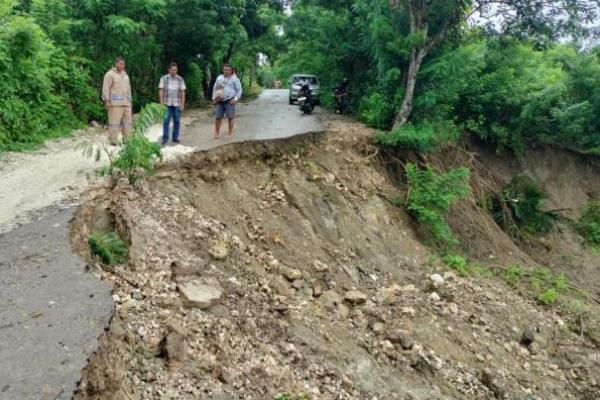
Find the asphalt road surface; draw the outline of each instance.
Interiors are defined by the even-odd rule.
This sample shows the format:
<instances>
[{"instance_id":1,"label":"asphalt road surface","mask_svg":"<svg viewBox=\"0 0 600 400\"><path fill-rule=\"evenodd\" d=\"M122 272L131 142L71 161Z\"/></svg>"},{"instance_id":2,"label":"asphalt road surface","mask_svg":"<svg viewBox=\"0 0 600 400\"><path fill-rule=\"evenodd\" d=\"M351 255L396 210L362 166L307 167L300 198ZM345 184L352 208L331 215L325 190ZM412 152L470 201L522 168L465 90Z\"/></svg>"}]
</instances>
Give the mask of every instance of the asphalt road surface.
<instances>
[{"instance_id":1,"label":"asphalt road surface","mask_svg":"<svg viewBox=\"0 0 600 400\"><path fill-rule=\"evenodd\" d=\"M86 186L87 178L97 166L90 158L83 155L80 147L82 142L103 141L102 136L81 135L51 142L37 152L6 155L0 158L0 253L0 400L70 400L89 356L97 346L97 339L109 321L113 308L109 285L84 271L85 263L72 253L69 238L69 222L78 203L78 195ZM164 147L163 152L168 160L189 152L208 149L234 142L282 138L324 130L317 115L305 116L294 106L288 105L288 90L266 90L253 102L238 104L237 124L233 139L225 138L227 122L223 122L221 139L213 139L212 112L208 110L190 110L183 119L180 145ZM160 140L163 128L157 124L148 135L153 140Z\"/></svg>"}]
</instances>

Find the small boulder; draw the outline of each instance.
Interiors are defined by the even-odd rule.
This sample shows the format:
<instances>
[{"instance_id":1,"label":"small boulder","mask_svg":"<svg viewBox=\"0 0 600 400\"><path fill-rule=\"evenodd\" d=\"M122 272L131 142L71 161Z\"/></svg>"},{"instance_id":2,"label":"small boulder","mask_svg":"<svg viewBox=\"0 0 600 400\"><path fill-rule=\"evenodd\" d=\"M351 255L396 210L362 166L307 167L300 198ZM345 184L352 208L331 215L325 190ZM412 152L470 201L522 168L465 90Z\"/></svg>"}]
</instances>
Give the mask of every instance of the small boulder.
<instances>
[{"instance_id":1,"label":"small boulder","mask_svg":"<svg viewBox=\"0 0 600 400\"><path fill-rule=\"evenodd\" d=\"M373 332L378 335L382 334L385 330L385 324L384 324L380 322L377 322L373 324L372 329Z\"/></svg>"},{"instance_id":2,"label":"small boulder","mask_svg":"<svg viewBox=\"0 0 600 400\"><path fill-rule=\"evenodd\" d=\"M520 344L527 347L531 345L535 340L535 335L533 331L529 328L526 328L523 332L520 340Z\"/></svg>"},{"instance_id":3,"label":"small boulder","mask_svg":"<svg viewBox=\"0 0 600 400\"><path fill-rule=\"evenodd\" d=\"M167 360L171 369L181 364L185 359L186 354L187 350L186 344L184 336L179 334L175 332L171 332L166 335L163 341L162 346L163 344L162 352L164 356Z\"/></svg>"},{"instance_id":4,"label":"small boulder","mask_svg":"<svg viewBox=\"0 0 600 400\"><path fill-rule=\"evenodd\" d=\"M438 302L442 299L441 298L438 293L434 292L432 292L429 297L434 302Z\"/></svg>"},{"instance_id":5,"label":"small boulder","mask_svg":"<svg viewBox=\"0 0 600 400\"><path fill-rule=\"evenodd\" d=\"M269 284L269 285L273 291L277 294L281 296L292 296L293 292L288 283L284 278L279 275L274 275Z\"/></svg>"},{"instance_id":6,"label":"small boulder","mask_svg":"<svg viewBox=\"0 0 600 400\"><path fill-rule=\"evenodd\" d=\"M329 266L323 262L319 260L315 260L314 263L314 267L317 272L325 272L329 270Z\"/></svg>"},{"instance_id":7,"label":"small boulder","mask_svg":"<svg viewBox=\"0 0 600 400\"><path fill-rule=\"evenodd\" d=\"M302 272L296 269L288 267L289 266L281 265L279 269L280 273L287 279L290 281L298 280L298 279L302 278Z\"/></svg>"},{"instance_id":8,"label":"small boulder","mask_svg":"<svg viewBox=\"0 0 600 400\"><path fill-rule=\"evenodd\" d=\"M357 290L351 290L347 292L346 293L344 299L347 302L353 305L357 305L365 303L368 298L369 297L365 294Z\"/></svg>"},{"instance_id":9,"label":"small boulder","mask_svg":"<svg viewBox=\"0 0 600 400\"><path fill-rule=\"evenodd\" d=\"M189 306L205 309L209 308L220 301L223 293L222 290L218 285L208 284L202 281L192 281L177 285L178 289L187 301Z\"/></svg>"},{"instance_id":10,"label":"small boulder","mask_svg":"<svg viewBox=\"0 0 600 400\"><path fill-rule=\"evenodd\" d=\"M402 349L407 350L412 349L414 345L414 341L411 337L408 331L401 329L391 329L387 334L387 338L390 342L401 345Z\"/></svg>"},{"instance_id":11,"label":"small boulder","mask_svg":"<svg viewBox=\"0 0 600 400\"><path fill-rule=\"evenodd\" d=\"M214 259L218 260L222 260L228 257L229 253L229 248L226 242L221 240L212 243L209 249L209 253Z\"/></svg>"},{"instance_id":12,"label":"small boulder","mask_svg":"<svg viewBox=\"0 0 600 400\"><path fill-rule=\"evenodd\" d=\"M445 281L443 277L439 274L435 273L435 274L430 275L430 279L437 288L437 286L441 286L443 285Z\"/></svg>"},{"instance_id":13,"label":"small boulder","mask_svg":"<svg viewBox=\"0 0 600 400\"><path fill-rule=\"evenodd\" d=\"M339 294L333 290L329 290L322 293L319 300L323 307L330 310L334 310L341 304L342 300Z\"/></svg>"}]
</instances>

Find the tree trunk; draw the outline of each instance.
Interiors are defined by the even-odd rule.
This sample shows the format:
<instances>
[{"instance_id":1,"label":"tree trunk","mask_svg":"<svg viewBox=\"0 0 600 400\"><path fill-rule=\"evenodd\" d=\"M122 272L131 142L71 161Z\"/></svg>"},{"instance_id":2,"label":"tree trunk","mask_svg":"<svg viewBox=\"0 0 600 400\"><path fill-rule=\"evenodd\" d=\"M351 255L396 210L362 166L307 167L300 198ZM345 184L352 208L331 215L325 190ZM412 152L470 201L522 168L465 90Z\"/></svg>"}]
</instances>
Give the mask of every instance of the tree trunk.
<instances>
[{"instance_id":1,"label":"tree trunk","mask_svg":"<svg viewBox=\"0 0 600 400\"><path fill-rule=\"evenodd\" d=\"M406 124L412 112L413 106L414 92L419 71L423 60L427 53L426 48L412 49L406 82L405 92L402 104L394 120L393 130L396 130Z\"/></svg>"}]
</instances>

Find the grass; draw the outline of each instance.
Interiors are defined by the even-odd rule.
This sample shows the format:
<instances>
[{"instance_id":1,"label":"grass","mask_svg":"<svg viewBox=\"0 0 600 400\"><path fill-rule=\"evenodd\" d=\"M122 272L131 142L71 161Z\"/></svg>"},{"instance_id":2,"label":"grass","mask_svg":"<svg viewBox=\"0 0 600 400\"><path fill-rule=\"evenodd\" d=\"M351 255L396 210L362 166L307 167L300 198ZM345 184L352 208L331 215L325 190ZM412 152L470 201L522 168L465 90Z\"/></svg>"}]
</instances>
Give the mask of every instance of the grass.
<instances>
[{"instance_id":1,"label":"grass","mask_svg":"<svg viewBox=\"0 0 600 400\"><path fill-rule=\"evenodd\" d=\"M493 271L477 263L470 263L467 258L461 255L453 254L446 254L442 259L443 263L450 268L456 271L461 277L473 276L488 277L493 276Z\"/></svg>"},{"instance_id":2,"label":"grass","mask_svg":"<svg viewBox=\"0 0 600 400\"><path fill-rule=\"evenodd\" d=\"M92 254L99 258L104 264L111 266L121 264L125 261L128 253L128 249L126 244L119 236L116 232L103 233L93 232L88 238L88 242Z\"/></svg>"}]
</instances>

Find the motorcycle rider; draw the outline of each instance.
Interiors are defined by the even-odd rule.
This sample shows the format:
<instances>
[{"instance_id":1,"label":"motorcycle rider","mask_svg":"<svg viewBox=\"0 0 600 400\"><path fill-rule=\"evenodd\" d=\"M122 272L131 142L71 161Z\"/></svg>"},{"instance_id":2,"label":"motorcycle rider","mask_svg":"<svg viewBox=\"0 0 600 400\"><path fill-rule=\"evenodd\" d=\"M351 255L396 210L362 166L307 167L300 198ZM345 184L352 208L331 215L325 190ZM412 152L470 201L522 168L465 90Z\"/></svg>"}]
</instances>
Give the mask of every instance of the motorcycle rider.
<instances>
[{"instance_id":1,"label":"motorcycle rider","mask_svg":"<svg viewBox=\"0 0 600 400\"><path fill-rule=\"evenodd\" d=\"M300 87L298 95L299 97L299 101L300 109L303 113L307 114L311 114L314 109L315 104L309 82L305 81L300 83Z\"/></svg>"},{"instance_id":2,"label":"motorcycle rider","mask_svg":"<svg viewBox=\"0 0 600 400\"><path fill-rule=\"evenodd\" d=\"M348 104L348 92L349 80L345 77L338 85L334 90L335 104L336 113L343 114Z\"/></svg>"}]
</instances>

